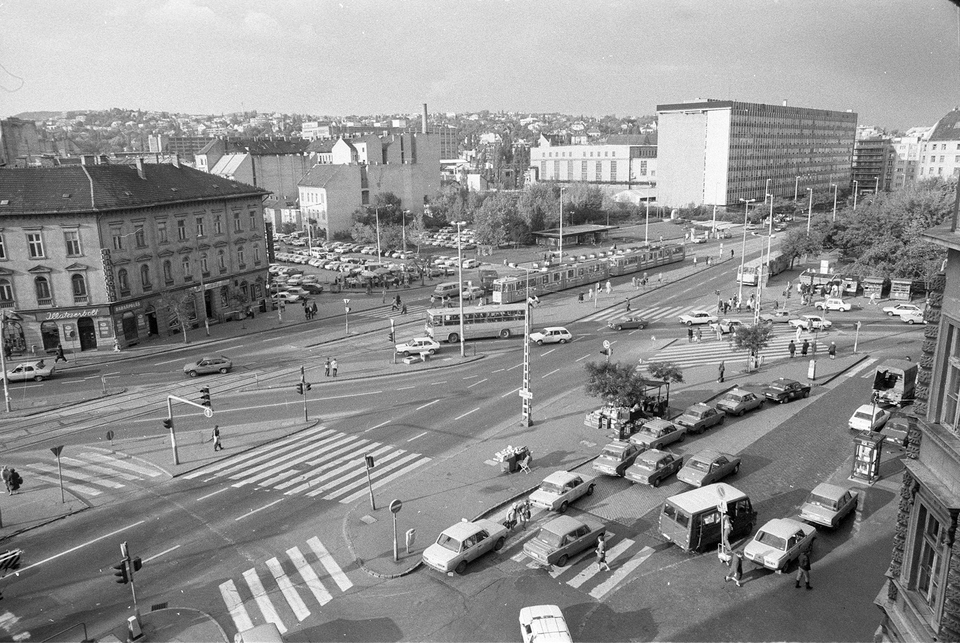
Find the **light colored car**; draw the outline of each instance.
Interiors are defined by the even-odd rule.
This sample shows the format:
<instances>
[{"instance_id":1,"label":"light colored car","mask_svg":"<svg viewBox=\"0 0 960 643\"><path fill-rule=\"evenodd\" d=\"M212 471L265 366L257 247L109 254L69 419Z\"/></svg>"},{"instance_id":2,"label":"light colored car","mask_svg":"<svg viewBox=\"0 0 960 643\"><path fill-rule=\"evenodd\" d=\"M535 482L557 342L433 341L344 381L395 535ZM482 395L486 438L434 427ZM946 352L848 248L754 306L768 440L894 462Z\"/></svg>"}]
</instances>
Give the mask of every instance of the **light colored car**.
<instances>
[{"instance_id":1,"label":"light colored car","mask_svg":"<svg viewBox=\"0 0 960 643\"><path fill-rule=\"evenodd\" d=\"M865 404L858 407L848 422L848 426L851 430L864 431L878 431L890 418L891 412L879 406L871 404Z\"/></svg>"},{"instance_id":2,"label":"light colored car","mask_svg":"<svg viewBox=\"0 0 960 643\"><path fill-rule=\"evenodd\" d=\"M800 509L800 519L834 529L843 519L847 515L856 509L859 497L859 491L850 487L843 487L825 483L821 483L814 488Z\"/></svg>"},{"instance_id":3,"label":"light colored car","mask_svg":"<svg viewBox=\"0 0 960 643\"><path fill-rule=\"evenodd\" d=\"M418 355L425 353L432 355L436 353L440 348L440 344L430 337L417 337L395 346L395 352L405 356L412 355Z\"/></svg>"},{"instance_id":4,"label":"light colored car","mask_svg":"<svg viewBox=\"0 0 960 643\"><path fill-rule=\"evenodd\" d=\"M519 619L522 639L523 643L572 643L573 640L560 608L555 605L541 605L525 607L520 610Z\"/></svg>"},{"instance_id":5,"label":"light colored car","mask_svg":"<svg viewBox=\"0 0 960 643\"><path fill-rule=\"evenodd\" d=\"M704 450L688 459L678 474L678 479L694 487L700 487L718 482L727 476L738 474L740 466L741 457L713 450Z\"/></svg>"},{"instance_id":6,"label":"light colored car","mask_svg":"<svg viewBox=\"0 0 960 643\"><path fill-rule=\"evenodd\" d=\"M644 452L638 457L632 466L627 469L624 477L634 483L650 485L654 487L659 487L663 480L677 472L683 465L683 457L669 452L656 449L652 449Z\"/></svg>"},{"instance_id":7,"label":"light colored car","mask_svg":"<svg viewBox=\"0 0 960 643\"><path fill-rule=\"evenodd\" d=\"M807 548L811 547L817 533L816 528L810 525L793 519L785 518L771 520L762 526L744 548L744 557L756 564L780 573Z\"/></svg>"},{"instance_id":8,"label":"light colored car","mask_svg":"<svg viewBox=\"0 0 960 643\"><path fill-rule=\"evenodd\" d=\"M467 259L462 262L462 268L467 269L478 268L480 265L480 261L473 259Z\"/></svg>"},{"instance_id":9,"label":"light colored car","mask_svg":"<svg viewBox=\"0 0 960 643\"><path fill-rule=\"evenodd\" d=\"M699 310L694 310L679 317L680 323L689 326L714 323L718 321L718 317L709 313L710 312Z\"/></svg>"},{"instance_id":10,"label":"light colored car","mask_svg":"<svg viewBox=\"0 0 960 643\"><path fill-rule=\"evenodd\" d=\"M463 288L462 293L462 297L466 300L473 300L482 297L484 293L483 288L478 286L468 285Z\"/></svg>"},{"instance_id":11,"label":"light colored car","mask_svg":"<svg viewBox=\"0 0 960 643\"><path fill-rule=\"evenodd\" d=\"M183 372L190 377L197 377L198 375L215 373L226 374L232 369L232 361L225 355L204 357L196 361L188 363L183 366Z\"/></svg>"},{"instance_id":12,"label":"light colored car","mask_svg":"<svg viewBox=\"0 0 960 643\"><path fill-rule=\"evenodd\" d=\"M570 516L558 516L541 527L535 536L524 544L523 551L530 558L544 565L554 565L564 567L569 559L585 549L596 547L599 538L606 530L605 525L594 519L586 517L574 518Z\"/></svg>"},{"instance_id":13,"label":"light colored car","mask_svg":"<svg viewBox=\"0 0 960 643\"><path fill-rule=\"evenodd\" d=\"M893 306L889 306L882 308L882 311L891 317L898 316L909 313L923 312L923 308L914 304L904 303L899 303Z\"/></svg>"},{"instance_id":14,"label":"light colored car","mask_svg":"<svg viewBox=\"0 0 960 643\"><path fill-rule=\"evenodd\" d=\"M793 312L784 309L780 309L769 313L760 314L760 319L765 322L774 324L781 323L789 323L794 314Z\"/></svg>"},{"instance_id":15,"label":"light colored car","mask_svg":"<svg viewBox=\"0 0 960 643\"><path fill-rule=\"evenodd\" d=\"M746 411L761 408L764 402L764 398L752 392L746 391L738 388L730 391L723 395L717 402L717 408L731 415L742 416Z\"/></svg>"},{"instance_id":16,"label":"light colored car","mask_svg":"<svg viewBox=\"0 0 960 643\"><path fill-rule=\"evenodd\" d=\"M735 332L737 328L743 326L743 322L739 320L725 318L709 324L709 326L715 333L718 329L723 334Z\"/></svg>"},{"instance_id":17,"label":"light colored car","mask_svg":"<svg viewBox=\"0 0 960 643\"><path fill-rule=\"evenodd\" d=\"M593 495L595 485L593 476L565 471L558 471L547 476L536 491L531 494L529 498L532 505L561 513L565 513L570 503L585 495Z\"/></svg>"},{"instance_id":18,"label":"light colored car","mask_svg":"<svg viewBox=\"0 0 960 643\"><path fill-rule=\"evenodd\" d=\"M852 304L845 302L839 298L827 298L826 300L815 302L815 307L819 310L849 312L852 308Z\"/></svg>"},{"instance_id":19,"label":"light colored car","mask_svg":"<svg viewBox=\"0 0 960 643\"><path fill-rule=\"evenodd\" d=\"M6 371L6 378L8 382L23 381L41 381L53 375L55 370L55 363L49 363L45 360L37 360L17 364L15 367Z\"/></svg>"},{"instance_id":20,"label":"light colored car","mask_svg":"<svg viewBox=\"0 0 960 643\"><path fill-rule=\"evenodd\" d=\"M436 542L425 549L422 556L424 564L440 572L449 572L464 573L468 564L482 555L491 551L498 551L503 548L508 530L501 524L491 519L479 519L473 522L463 521L452 526L441 532Z\"/></svg>"},{"instance_id":21,"label":"light colored car","mask_svg":"<svg viewBox=\"0 0 960 643\"><path fill-rule=\"evenodd\" d=\"M284 292L289 296L294 295L299 299L307 299L311 293L301 286L292 284L290 280L287 283L287 287Z\"/></svg>"},{"instance_id":22,"label":"light colored car","mask_svg":"<svg viewBox=\"0 0 960 643\"><path fill-rule=\"evenodd\" d=\"M615 476L623 476L628 468L633 465L638 456L647 449L634 443L617 441L606 445L593 463L593 470L601 474Z\"/></svg>"},{"instance_id":23,"label":"light colored car","mask_svg":"<svg viewBox=\"0 0 960 643\"><path fill-rule=\"evenodd\" d=\"M688 433L694 433L699 434L703 433L706 429L716 425L722 425L726 416L713 407L703 403L697 403L688 408L678 417L673 420L677 425L685 428Z\"/></svg>"},{"instance_id":24,"label":"light colored car","mask_svg":"<svg viewBox=\"0 0 960 643\"><path fill-rule=\"evenodd\" d=\"M926 324L923 311L910 311L900 314L899 316L902 322L912 325L917 324Z\"/></svg>"},{"instance_id":25,"label":"light colored car","mask_svg":"<svg viewBox=\"0 0 960 643\"><path fill-rule=\"evenodd\" d=\"M658 418L655 418L646 422L638 432L630 437L630 442L645 449L661 449L665 446L674 442L682 442L686 435L686 429L669 421Z\"/></svg>"},{"instance_id":26,"label":"light colored car","mask_svg":"<svg viewBox=\"0 0 960 643\"><path fill-rule=\"evenodd\" d=\"M547 343L558 343L563 344L572 341L572 335L566 328L560 327L549 327L539 331L535 331L530 334L529 339L539 345Z\"/></svg>"},{"instance_id":27,"label":"light colored car","mask_svg":"<svg viewBox=\"0 0 960 643\"><path fill-rule=\"evenodd\" d=\"M290 304L300 301L302 297L297 293L286 291L282 291L273 295L271 298L274 302L279 302L281 301L285 303Z\"/></svg>"},{"instance_id":28,"label":"light colored car","mask_svg":"<svg viewBox=\"0 0 960 643\"><path fill-rule=\"evenodd\" d=\"M824 330L829 329L832 325L831 321L817 315L802 315L798 318L789 320L789 324L794 328L800 328L812 330Z\"/></svg>"}]
</instances>

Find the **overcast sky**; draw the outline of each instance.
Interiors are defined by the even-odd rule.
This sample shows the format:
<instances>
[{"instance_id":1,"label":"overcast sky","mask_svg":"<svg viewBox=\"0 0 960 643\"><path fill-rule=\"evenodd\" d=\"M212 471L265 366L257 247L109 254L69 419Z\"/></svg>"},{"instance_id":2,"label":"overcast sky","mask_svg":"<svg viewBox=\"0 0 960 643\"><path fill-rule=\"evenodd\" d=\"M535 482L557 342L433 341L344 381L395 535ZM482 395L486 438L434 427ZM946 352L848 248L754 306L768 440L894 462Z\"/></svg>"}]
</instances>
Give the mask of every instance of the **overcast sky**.
<instances>
[{"instance_id":1,"label":"overcast sky","mask_svg":"<svg viewBox=\"0 0 960 643\"><path fill-rule=\"evenodd\" d=\"M656 105L703 97L857 111L860 123L892 128L930 125L960 102L960 15L949 0L90 0L0 0L0 117L36 110L98 109L115 107L195 113L217 113L249 110L326 115L417 113L425 102L431 112L526 111L597 115L645 115L655 113Z\"/></svg>"}]
</instances>

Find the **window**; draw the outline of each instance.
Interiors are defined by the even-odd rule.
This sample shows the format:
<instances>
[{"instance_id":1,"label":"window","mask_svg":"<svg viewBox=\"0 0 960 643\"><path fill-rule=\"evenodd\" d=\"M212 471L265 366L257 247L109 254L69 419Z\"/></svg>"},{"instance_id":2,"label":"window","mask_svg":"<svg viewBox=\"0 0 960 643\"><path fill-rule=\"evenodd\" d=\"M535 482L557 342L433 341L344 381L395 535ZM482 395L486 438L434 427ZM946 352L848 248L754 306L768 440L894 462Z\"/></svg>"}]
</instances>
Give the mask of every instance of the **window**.
<instances>
[{"instance_id":1,"label":"window","mask_svg":"<svg viewBox=\"0 0 960 643\"><path fill-rule=\"evenodd\" d=\"M7 257L6 255L4 239L2 234L0 234L0 259L6 259Z\"/></svg>"},{"instance_id":2,"label":"window","mask_svg":"<svg viewBox=\"0 0 960 643\"><path fill-rule=\"evenodd\" d=\"M617 161L613 160L610 163L610 181L614 183L617 179Z\"/></svg>"},{"instance_id":3,"label":"window","mask_svg":"<svg viewBox=\"0 0 960 643\"><path fill-rule=\"evenodd\" d=\"M74 303L79 304L87 303L88 298L86 285L84 275L80 274L74 274L71 278L72 289L73 293Z\"/></svg>"},{"instance_id":4,"label":"window","mask_svg":"<svg viewBox=\"0 0 960 643\"><path fill-rule=\"evenodd\" d=\"M196 228L198 237L204 237L204 221L203 217L196 217Z\"/></svg>"},{"instance_id":5,"label":"window","mask_svg":"<svg viewBox=\"0 0 960 643\"><path fill-rule=\"evenodd\" d=\"M238 264L241 268L245 266L245 253L243 247L238 247L237 252L237 256Z\"/></svg>"},{"instance_id":6,"label":"window","mask_svg":"<svg viewBox=\"0 0 960 643\"><path fill-rule=\"evenodd\" d=\"M942 521L927 506L919 495L915 508L916 522L913 537L909 576L909 587L918 594L920 598L929 609L932 620L937 620L944 593L943 581L946 564L946 530Z\"/></svg>"},{"instance_id":7,"label":"window","mask_svg":"<svg viewBox=\"0 0 960 643\"><path fill-rule=\"evenodd\" d=\"M187 239L186 228L185 220L179 219L177 222L177 232L179 241L184 241Z\"/></svg>"},{"instance_id":8,"label":"window","mask_svg":"<svg viewBox=\"0 0 960 643\"><path fill-rule=\"evenodd\" d=\"M261 262L261 255L259 246L254 245L254 263L256 264L260 264Z\"/></svg>"},{"instance_id":9,"label":"window","mask_svg":"<svg viewBox=\"0 0 960 643\"><path fill-rule=\"evenodd\" d=\"M81 255L81 251L79 233L78 231L64 231L66 251L67 256L77 256Z\"/></svg>"},{"instance_id":10,"label":"window","mask_svg":"<svg viewBox=\"0 0 960 643\"><path fill-rule=\"evenodd\" d=\"M222 249L218 251L217 260L218 268L221 273L226 271L225 257L225 253Z\"/></svg>"},{"instance_id":11,"label":"window","mask_svg":"<svg viewBox=\"0 0 960 643\"><path fill-rule=\"evenodd\" d=\"M52 294L49 283L46 277L42 276L35 277L35 285L38 305L52 305Z\"/></svg>"},{"instance_id":12,"label":"window","mask_svg":"<svg viewBox=\"0 0 960 643\"><path fill-rule=\"evenodd\" d=\"M217 235L223 235L222 215L216 214L214 217L214 233Z\"/></svg>"},{"instance_id":13,"label":"window","mask_svg":"<svg viewBox=\"0 0 960 643\"><path fill-rule=\"evenodd\" d=\"M157 233L158 243L164 244L168 242L167 231L167 221L158 221L157 224Z\"/></svg>"},{"instance_id":14,"label":"window","mask_svg":"<svg viewBox=\"0 0 960 643\"><path fill-rule=\"evenodd\" d=\"M40 258L44 257L44 251L41 233L37 232L32 233L27 233L27 238L29 254L30 258Z\"/></svg>"},{"instance_id":15,"label":"window","mask_svg":"<svg viewBox=\"0 0 960 643\"><path fill-rule=\"evenodd\" d=\"M649 163L645 160L640 161L640 173L643 177L647 175L647 163Z\"/></svg>"},{"instance_id":16,"label":"window","mask_svg":"<svg viewBox=\"0 0 960 643\"><path fill-rule=\"evenodd\" d=\"M595 181L602 181L602 162L598 160L595 164Z\"/></svg>"},{"instance_id":17,"label":"window","mask_svg":"<svg viewBox=\"0 0 960 643\"><path fill-rule=\"evenodd\" d=\"M200 257L200 265L201 271L203 275L208 275L209 273L207 258L206 254L202 254Z\"/></svg>"},{"instance_id":18,"label":"window","mask_svg":"<svg viewBox=\"0 0 960 643\"><path fill-rule=\"evenodd\" d=\"M588 161L584 160L581 163L581 174L580 181L588 181Z\"/></svg>"},{"instance_id":19,"label":"window","mask_svg":"<svg viewBox=\"0 0 960 643\"><path fill-rule=\"evenodd\" d=\"M239 212L234 212L234 232L242 232L241 216Z\"/></svg>"},{"instance_id":20,"label":"window","mask_svg":"<svg viewBox=\"0 0 960 643\"><path fill-rule=\"evenodd\" d=\"M559 171L560 173L559 166L560 162L559 160L555 160L554 162L553 160L553 178L555 179L559 179Z\"/></svg>"},{"instance_id":21,"label":"window","mask_svg":"<svg viewBox=\"0 0 960 643\"><path fill-rule=\"evenodd\" d=\"M140 277L141 283L143 290L148 290L152 289L152 286L150 278L150 270L148 265L144 264L140 266Z\"/></svg>"},{"instance_id":22,"label":"window","mask_svg":"<svg viewBox=\"0 0 960 643\"><path fill-rule=\"evenodd\" d=\"M123 236L121 228L117 226L118 227L111 227L111 233L113 249L118 251L123 250Z\"/></svg>"},{"instance_id":23,"label":"window","mask_svg":"<svg viewBox=\"0 0 960 643\"><path fill-rule=\"evenodd\" d=\"M251 211L249 214L249 231L257 231L256 216L256 212Z\"/></svg>"},{"instance_id":24,"label":"window","mask_svg":"<svg viewBox=\"0 0 960 643\"><path fill-rule=\"evenodd\" d=\"M128 274L126 269L121 268L117 274L117 285L121 295L126 296L130 294L130 291L128 278Z\"/></svg>"},{"instance_id":25,"label":"window","mask_svg":"<svg viewBox=\"0 0 960 643\"><path fill-rule=\"evenodd\" d=\"M183 277L185 281L191 281L193 277L192 274L191 266L189 257L185 256L182 259L182 269Z\"/></svg>"},{"instance_id":26,"label":"window","mask_svg":"<svg viewBox=\"0 0 960 643\"><path fill-rule=\"evenodd\" d=\"M138 248L142 248L146 246L145 233L143 224L136 224L135 227L135 232L134 234L136 246Z\"/></svg>"},{"instance_id":27,"label":"window","mask_svg":"<svg viewBox=\"0 0 960 643\"><path fill-rule=\"evenodd\" d=\"M7 279L0 279L0 301L4 304L13 304L13 294L11 281Z\"/></svg>"},{"instance_id":28,"label":"window","mask_svg":"<svg viewBox=\"0 0 960 643\"><path fill-rule=\"evenodd\" d=\"M163 263L163 277L165 282L169 284L174 281L172 273L172 265L170 260L165 260Z\"/></svg>"}]
</instances>

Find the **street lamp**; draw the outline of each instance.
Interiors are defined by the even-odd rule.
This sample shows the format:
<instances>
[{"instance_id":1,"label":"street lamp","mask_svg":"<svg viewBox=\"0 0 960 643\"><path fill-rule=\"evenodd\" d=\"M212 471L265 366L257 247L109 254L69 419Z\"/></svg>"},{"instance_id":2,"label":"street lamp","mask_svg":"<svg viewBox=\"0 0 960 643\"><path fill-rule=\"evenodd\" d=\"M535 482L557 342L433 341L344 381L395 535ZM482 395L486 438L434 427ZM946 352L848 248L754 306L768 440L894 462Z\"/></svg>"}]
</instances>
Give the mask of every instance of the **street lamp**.
<instances>
[{"instance_id":1,"label":"street lamp","mask_svg":"<svg viewBox=\"0 0 960 643\"><path fill-rule=\"evenodd\" d=\"M402 252L406 253L406 247L405 226L405 217L409 212L409 210L402 210Z\"/></svg>"},{"instance_id":2,"label":"street lamp","mask_svg":"<svg viewBox=\"0 0 960 643\"><path fill-rule=\"evenodd\" d=\"M378 265L382 265L382 258L380 236L379 208L380 207L376 207L375 211L376 215L376 231L377 245L378 261Z\"/></svg>"},{"instance_id":3,"label":"street lamp","mask_svg":"<svg viewBox=\"0 0 960 643\"><path fill-rule=\"evenodd\" d=\"M838 184L831 184L834 189L834 196L833 211L832 220L835 221L837 212L837 204Z\"/></svg>"},{"instance_id":4,"label":"street lamp","mask_svg":"<svg viewBox=\"0 0 960 643\"><path fill-rule=\"evenodd\" d=\"M7 315L5 310L0 315L0 374L2 374L3 384L3 389L5 408L6 412L11 412L11 407L8 386L8 382L6 376L7 369L6 364L6 354L7 346L5 334L6 335Z\"/></svg>"},{"instance_id":5,"label":"street lamp","mask_svg":"<svg viewBox=\"0 0 960 643\"><path fill-rule=\"evenodd\" d=\"M807 226L807 233L809 236L811 223L812 215L812 206L813 188L807 188L809 195L808 219Z\"/></svg>"},{"instance_id":6,"label":"street lamp","mask_svg":"<svg viewBox=\"0 0 960 643\"><path fill-rule=\"evenodd\" d=\"M765 266L769 277L769 266L772 254L772 245L774 210L774 196L769 189L771 179L766 179L765 194L765 200L768 196L770 200L767 257L766 267L762 261L758 274L757 289L757 298L755 306L755 324L759 323L760 309L760 304L763 287L763 275Z\"/></svg>"},{"instance_id":7,"label":"street lamp","mask_svg":"<svg viewBox=\"0 0 960 643\"><path fill-rule=\"evenodd\" d=\"M563 194L566 188L564 187L560 187L560 200L559 207L560 213L559 220L559 260L562 265L563 247Z\"/></svg>"},{"instance_id":8,"label":"street lamp","mask_svg":"<svg viewBox=\"0 0 960 643\"><path fill-rule=\"evenodd\" d=\"M794 201L796 202L798 199L798 192L799 182L800 176L796 176L795 185L795 194Z\"/></svg>"},{"instance_id":9,"label":"street lamp","mask_svg":"<svg viewBox=\"0 0 960 643\"><path fill-rule=\"evenodd\" d=\"M854 185L854 195L853 210L855 211L857 206L858 188L858 182L859 181L855 180L853 181Z\"/></svg>"},{"instance_id":10,"label":"street lamp","mask_svg":"<svg viewBox=\"0 0 960 643\"><path fill-rule=\"evenodd\" d=\"M645 245L648 245L649 218L649 207L650 197L648 196L645 201L646 205L646 213L645 232L645 236L644 241Z\"/></svg>"},{"instance_id":11,"label":"street lamp","mask_svg":"<svg viewBox=\"0 0 960 643\"><path fill-rule=\"evenodd\" d=\"M461 357L465 357L464 330L464 324L463 319L464 315L463 306L463 291L462 268L463 261L462 258L462 249L461 226L467 223L463 221L457 221L453 222L457 227L458 270L459 306L459 327L460 353Z\"/></svg>"},{"instance_id":12,"label":"street lamp","mask_svg":"<svg viewBox=\"0 0 960 643\"><path fill-rule=\"evenodd\" d=\"M532 425L532 396L530 373L530 346L529 337L531 329L532 308L529 291L529 273L538 270L516 266L525 271L526 279L526 305L524 321L524 352L522 385L519 393L522 401L520 426L527 427ZM545 268L539 272L546 272Z\"/></svg>"},{"instance_id":13,"label":"street lamp","mask_svg":"<svg viewBox=\"0 0 960 643\"><path fill-rule=\"evenodd\" d=\"M755 199L746 199L740 198L739 201L745 203L745 213L743 235L741 254L741 264L738 277L739 286L738 289L738 302L742 301L743 274L745 254L746 233L749 209L749 204L755 201Z\"/></svg>"}]
</instances>

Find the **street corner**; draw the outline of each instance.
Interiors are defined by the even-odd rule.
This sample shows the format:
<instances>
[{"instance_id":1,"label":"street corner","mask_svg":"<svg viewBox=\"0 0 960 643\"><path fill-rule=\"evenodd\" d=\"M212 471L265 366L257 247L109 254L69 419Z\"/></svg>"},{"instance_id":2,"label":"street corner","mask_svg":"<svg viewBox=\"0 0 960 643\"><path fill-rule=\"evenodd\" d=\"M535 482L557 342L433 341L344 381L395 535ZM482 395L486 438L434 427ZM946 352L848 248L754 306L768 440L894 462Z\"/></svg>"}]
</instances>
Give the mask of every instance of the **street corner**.
<instances>
[{"instance_id":1,"label":"street corner","mask_svg":"<svg viewBox=\"0 0 960 643\"><path fill-rule=\"evenodd\" d=\"M426 536L421 529L412 525L401 527L400 509L396 514L391 510L390 501L378 503L375 510L366 499L357 503L348 511L343 520L343 535L349 550L359 568L371 576L387 579L405 576L417 570L422 564L422 553L425 546L422 539ZM396 516L396 535L394 532L394 520ZM412 537L407 534L411 529L414 533Z\"/></svg>"},{"instance_id":2,"label":"street corner","mask_svg":"<svg viewBox=\"0 0 960 643\"><path fill-rule=\"evenodd\" d=\"M23 532L88 509L92 507L91 502L72 489L65 486L61 493L61 487L54 481L41 481L25 476L23 487L15 493L6 495L0 502L0 540L5 540Z\"/></svg>"}]
</instances>

